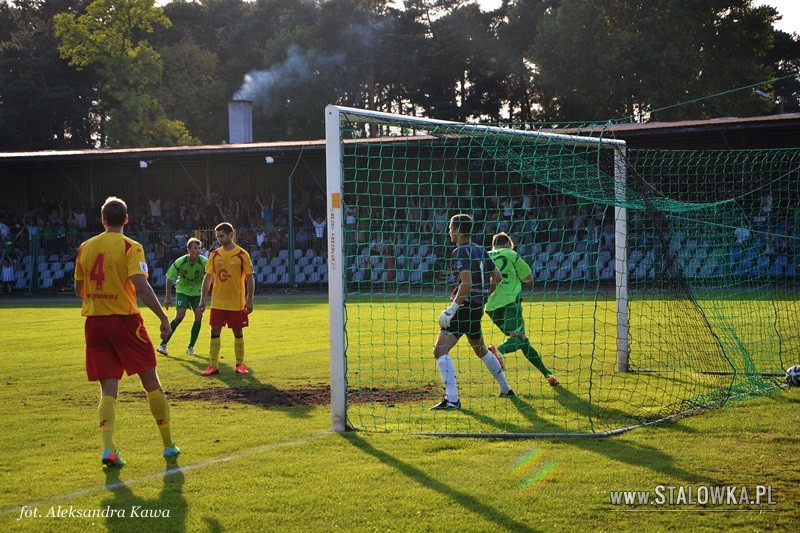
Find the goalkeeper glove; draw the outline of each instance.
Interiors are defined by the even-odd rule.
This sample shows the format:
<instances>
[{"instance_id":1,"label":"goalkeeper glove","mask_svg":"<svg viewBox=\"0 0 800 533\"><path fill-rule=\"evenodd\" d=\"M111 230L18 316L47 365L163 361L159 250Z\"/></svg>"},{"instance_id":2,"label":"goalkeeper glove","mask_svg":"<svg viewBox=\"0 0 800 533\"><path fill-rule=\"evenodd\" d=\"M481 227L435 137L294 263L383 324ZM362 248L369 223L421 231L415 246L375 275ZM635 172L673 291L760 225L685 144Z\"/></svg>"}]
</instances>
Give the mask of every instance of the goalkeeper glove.
<instances>
[{"instance_id":1,"label":"goalkeeper glove","mask_svg":"<svg viewBox=\"0 0 800 533\"><path fill-rule=\"evenodd\" d=\"M441 328L446 329L449 327L452 319L455 315L460 305L453 301L448 308L442 312L439 318L439 324Z\"/></svg>"}]
</instances>

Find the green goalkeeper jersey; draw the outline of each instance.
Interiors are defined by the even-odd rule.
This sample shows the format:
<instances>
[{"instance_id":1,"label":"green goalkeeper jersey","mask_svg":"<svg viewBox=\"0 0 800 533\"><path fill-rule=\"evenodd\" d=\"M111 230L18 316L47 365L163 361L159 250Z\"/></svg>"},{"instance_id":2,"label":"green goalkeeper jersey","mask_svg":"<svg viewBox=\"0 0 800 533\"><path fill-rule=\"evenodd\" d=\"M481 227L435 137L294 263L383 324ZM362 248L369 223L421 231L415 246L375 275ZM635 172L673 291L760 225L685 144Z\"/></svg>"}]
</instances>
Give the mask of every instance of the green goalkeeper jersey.
<instances>
[{"instance_id":1,"label":"green goalkeeper jersey","mask_svg":"<svg viewBox=\"0 0 800 533\"><path fill-rule=\"evenodd\" d=\"M195 263L191 264L189 260L189 255L187 254L175 260L168 270L166 276L170 280L175 283L176 293L180 293L188 296L201 296L202 284L205 273L205 266L207 262L207 257L200 255Z\"/></svg>"},{"instance_id":2,"label":"green goalkeeper jersey","mask_svg":"<svg viewBox=\"0 0 800 533\"><path fill-rule=\"evenodd\" d=\"M490 311L515 303L521 291L521 280L526 278L531 275L531 268L515 251L509 248L499 248L488 252L497 269L501 272L503 278L500 284L498 284L486 303L485 310Z\"/></svg>"}]
</instances>

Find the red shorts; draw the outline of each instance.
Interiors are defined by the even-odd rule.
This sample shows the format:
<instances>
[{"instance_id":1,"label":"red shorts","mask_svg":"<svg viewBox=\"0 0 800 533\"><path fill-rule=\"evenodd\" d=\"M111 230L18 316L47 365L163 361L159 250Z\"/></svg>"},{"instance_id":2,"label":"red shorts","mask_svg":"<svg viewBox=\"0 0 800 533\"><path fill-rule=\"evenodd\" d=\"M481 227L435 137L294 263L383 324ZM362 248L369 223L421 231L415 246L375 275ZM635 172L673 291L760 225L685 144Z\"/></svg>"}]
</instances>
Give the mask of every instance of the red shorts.
<instances>
[{"instance_id":1,"label":"red shorts","mask_svg":"<svg viewBox=\"0 0 800 533\"><path fill-rule=\"evenodd\" d=\"M93 316L86 318L85 327L86 351L86 370L89 381L94 381L105 378L122 378L124 370L129 376L156 367L156 360L153 345L146 331L140 314L128 315Z\"/></svg>"},{"instance_id":2,"label":"red shorts","mask_svg":"<svg viewBox=\"0 0 800 533\"><path fill-rule=\"evenodd\" d=\"M236 330L241 329L248 326L248 315L245 309L236 311L215 309L213 307L210 314L209 323L212 326L222 327L227 325L228 328Z\"/></svg>"}]
</instances>

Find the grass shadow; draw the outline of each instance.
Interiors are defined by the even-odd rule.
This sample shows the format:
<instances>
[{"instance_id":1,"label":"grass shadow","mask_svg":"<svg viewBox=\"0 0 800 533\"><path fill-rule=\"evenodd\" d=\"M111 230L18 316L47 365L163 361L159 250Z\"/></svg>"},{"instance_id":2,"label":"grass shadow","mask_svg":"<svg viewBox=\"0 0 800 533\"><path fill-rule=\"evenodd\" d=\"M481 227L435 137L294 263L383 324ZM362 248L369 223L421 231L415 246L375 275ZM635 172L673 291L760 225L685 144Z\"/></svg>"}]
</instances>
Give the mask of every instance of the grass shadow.
<instances>
[{"instance_id":1,"label":"grass shadow","mask_svg":"<svg viewBox=\"0 0 800 533\"><path fill-rule=\"evenodd\" d=\"M497 529L522 532L532 532L536 530L498 509L487 504L474 496L449 486L434 478L418 468L376 448L356 434L349 433L341 435L347 442L362 452L376 458L384 464L392 468L398 473L426 488L434 491L448 498L466 510L479 515L488 521L496 525Z\"/></svg>"},{"instance_id":2,"label":"grass shadow","mask_svg":"<svg viewBox=\"0 0 800 533\"><path fill-rule=\"evenodd\" d=\"M163 486L158 496L154 499L148 499L137 496L125 481L120 478L121 468L105 467L106 487L110 493L110 497L102 501L100 508L118 512L112 516L106 517L105 524L108 532L155 531L185 532L187 529L186 522L188 510L188 504L183 492L185 477L175 458L167 458L166 469L163 476Z\"/></svg>"},{"instance_id":3,"label":"grass shadow","mask_svg":"<svg viewBox=\"0 0 800 533\"><path fill-rule=\"evenodd\" d=\"M688 483L702 483L713 484L721 481L712 479L689 472L677 466L676 467L674 457L655 447L632 442L612 436L603 438L590 435L586 437L563 437L556 436L571 433L570 429L536 416L534 406L519 396L509 399L527 421L534 427L542 429L536 433L553 434L551 438L578 448L602 455L609 459L634 466L648 469L666 476L670 476ZM518 433L529 432L531 428L503 421L497 420L490 416L477 413L468 409L462 409L463 413L474 418L483 424L489 425L505 432ZM566 403L580 412L586 412L587 407L579 402L588 403L568 391L562 391L566 393L563 398Z\"/></svg>"}]
</instances>

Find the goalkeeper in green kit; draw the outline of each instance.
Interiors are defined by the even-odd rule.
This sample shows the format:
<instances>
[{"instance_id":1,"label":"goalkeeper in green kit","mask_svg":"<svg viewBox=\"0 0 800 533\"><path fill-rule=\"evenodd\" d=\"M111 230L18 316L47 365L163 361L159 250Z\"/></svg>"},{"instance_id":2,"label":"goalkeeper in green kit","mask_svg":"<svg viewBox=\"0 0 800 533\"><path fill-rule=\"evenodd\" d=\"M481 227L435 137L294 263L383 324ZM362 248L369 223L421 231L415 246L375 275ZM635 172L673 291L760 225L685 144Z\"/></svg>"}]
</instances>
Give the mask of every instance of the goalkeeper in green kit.
<instances>
[{"instance_id":1,"label":"goalkeeper in green kit","mask_svg":"<svg viewBox=\"0 0 800 533\"><path fill-rule=\"evenodd\" d=\"M184 318L187 309L192 309L194 313L194 321L192 325L190 340L186 351L187 355L194 355L193 347L198 337L201 326L203 311L199 309L200 298L207 260L200 252L202 243L196 238L190 238L186 244L188 253L175 260L168 270L166 276L166 285L165 308L169 309L172 302L171 292L172 284L175 283L176 291L176 315L171 323L172 333L157 347L157 351L163 355L168 355L167 344Z\"/></svg>"},{"instance_id":2,"label":"goalkeeper in green kit","mask_svg":"<svg viewBox=\"0 0 800 533\"><path fill-rule=\"evenodd\" d=\"M556 378L544 364L540 355L531 345L525 333L521 299L522 282L528 285L532 284L532 272L530 267L514 250L514 244L510 236L503 232L493 235L492 249L488 254L503 278L489 298L484 309L494 323L508 338L496 347L490 344L489 348L501 362L502 355L516 351L521 349L526 358L544 375L550 385L555 387L560 384Z\"/></svg>"}]
</instances>

